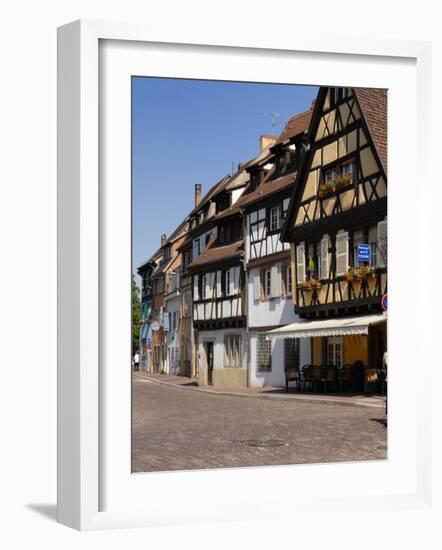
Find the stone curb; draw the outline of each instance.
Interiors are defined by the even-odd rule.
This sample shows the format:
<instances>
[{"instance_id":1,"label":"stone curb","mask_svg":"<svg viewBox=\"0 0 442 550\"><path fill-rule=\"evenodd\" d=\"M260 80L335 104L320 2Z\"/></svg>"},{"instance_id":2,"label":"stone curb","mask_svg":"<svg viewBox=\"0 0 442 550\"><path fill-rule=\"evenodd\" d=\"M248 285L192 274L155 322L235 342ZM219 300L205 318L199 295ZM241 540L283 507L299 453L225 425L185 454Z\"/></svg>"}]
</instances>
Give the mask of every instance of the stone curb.
<instances>
[{"instance_id":1,"label":"stone curb","mask_svg":"<svg viewBox=\"0 0 442 550\"><path fill-rule=\"evenodd\" d=\"M317 398L310 396L294 396L257 394L248 394L236 392L218 391L197 387L188 387L172 383L151 378L146 375L140 376L138 374L137 379L147 382L171 387L187 391L193 391L210 394L216 396L227 396L245 398L252 398L272 400L277 400L287 402L298 402L313 404L333 405L340 406L377 409L379 408L384 409L385 407L385 402L380 402L379 404L348 401L341 399L335 399L325 400L321 398Z\"/></svg>"}]
</instances>

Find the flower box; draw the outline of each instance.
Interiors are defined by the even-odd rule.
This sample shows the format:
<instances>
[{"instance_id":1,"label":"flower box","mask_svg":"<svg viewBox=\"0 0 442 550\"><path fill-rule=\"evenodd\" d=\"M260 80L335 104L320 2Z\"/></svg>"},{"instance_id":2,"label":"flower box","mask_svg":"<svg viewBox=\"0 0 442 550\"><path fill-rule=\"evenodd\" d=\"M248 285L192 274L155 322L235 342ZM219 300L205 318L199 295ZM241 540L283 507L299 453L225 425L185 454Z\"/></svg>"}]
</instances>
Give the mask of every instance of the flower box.
<instances>
[{"instance_id":1,"label":"flower box","mask_svg":"<svg viewBox=\"0 0 442 550\"><path fill-rule=\"evenodd\" d=\"M339 190L347 187L352 185L352 174L338 174L334 180L323 182L319 187L317 194L318 198L324 198L334 193Z\"/></svg>"},{"instance_id":2,"label":"flower box","mask_svg":"<svg viewBox=\"0 0 442 550\"><path fill-rule=\"evenodd\" d=\"M305 291L310 291L314 289L319 290L322 286L320 281L318 277L314 276L313 278L307 279L302 283L298 285L298 288Z\"/></svg>"},{"instance_id":3,"label":"flower box","mask_svg":"<svg viewBox=\"0 0 442 550\"><path fill-rule=\"evenodd\" d=\"M370 266L356 266L348 269L348 271L343 275L348 283L359 283L365 280L375 277L375 271L374 267Z\"/></svg>"}]
</instances>

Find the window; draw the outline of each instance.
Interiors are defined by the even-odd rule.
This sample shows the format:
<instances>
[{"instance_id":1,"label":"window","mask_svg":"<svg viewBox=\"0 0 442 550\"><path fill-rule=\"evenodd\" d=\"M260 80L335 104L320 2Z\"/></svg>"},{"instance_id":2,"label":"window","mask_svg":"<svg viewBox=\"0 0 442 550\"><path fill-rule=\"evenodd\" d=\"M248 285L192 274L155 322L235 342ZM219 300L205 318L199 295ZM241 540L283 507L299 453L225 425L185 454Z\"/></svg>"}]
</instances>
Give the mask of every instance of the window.
<instances>
[{"instance_id":1,"label":"window","mask_svg":"<svg viewBox=\"0 0 442 550\"><path fill-rule=\"evenodd\" d=\"M280 229L281 225L281 207L279 204L279 206L271 208L270 211L270 231L275 231Z\"/></svg>"},{"instance_id":2,"label":"window","mask_svg":"<svg viewBox=\"0 0 442 550\"><path fill-rule=\"evenodd\" d=\"M193 242L193 259L196 259L200 254L201 249L200 248L200 241L199 239L195 239Z\"/></svg>"},{"instance_id":3,"label":"window","mask_svg":"<svg viewBox=\"0 0 442 550\"><path fill-rule=\"evenodd\" d=\"M337 174L336 169L332 169L325 172L324 177L325 182L334 182Z\"/></svg>"},{"instance_id":4,"label":"window","mask_svg":"<svg viewBox=\"0 0 442 550\"><path fill-rule=\"evenodd\" d=\"M354 175L354 169L355 167L354 162L348 162L342 166L342 174L346 175L350 175L353 179Z\"/></svg>"},{"instance_id":5,"label":"window","mask_svg":"<svg viewBox=\"0 0 442 550\"><path fill-rule=\"evenodd\" d=\"M377 252L378 250L377 257L377 267L386 267L388 258L388 239L387 220L385 220L378 222L378 236L377 241L378 245Z\"/></svg>"},{"instance_id":6,"label":"window","mask_svg":"<svg viewBox=\"0 0 442 550\"><path fill-rule=\"evenodd\" d=\"M291 266L287 266L286 275L286 294L290 296L292 293L292 271Z\"/></svg>"},{"instance_id":7,"label":"window","mask_svg":"<svg viewBox=\"0 0 442 550\"><path fill-rule=\"evenodd\" d=\"M359 265L358 254L358 245L364 243L363 233L361 229L360 231L355 231L353 234L353 264L354 266Z\"/></svg>"},{"instance_id":8,"label":"window","mask_svg":"<svg viewBox=\"0 0 442 550\"><path fill-rule=\"evenodd\" d=\"M197 290L197 294L196 299L199 300L203 299L203 291L205 287L204 283L203 285L204 280L204 276L201 276L201 275L197 277L197 286L198 284Z\"/></svg>"},{"instance_id":9,"label":"window","mask_svg":"<svg viewBox=\"0 0 442 550\"><path fill-rule=\"evenodd\" d=\"M202 286L200 296L203 298L201 299L206 299L207 297L207 292L206 294L207 286L208 274L205 274L201 277L202 281Z\"/></svg>"},{"instance_id":10,"label":"window","mask_svg":"<svg viewBox=\"0 0 442 550\"><path fill-rule=\"evenodd\" d=\"M226 270L222 272L221 281L221 290L222 296L228 296L230 293L230 279L231 275L230 270Z\"/></svg>"},{"instance_id":11,"label":"window","mask_svg":"<svg viewBox=\"0 0 442 550\"><path fill-rule=\"evenodd\" d=\"M377 226L375 226L370 228L368 233L369 237L369 241L371 252L370 265L375 266L377 266L378 261L377 257L378 253L377 248L378 250L378 241L377 243L378 235L378 230Z\"/></svg>"},{"instance_id":12,"label":"window","mask_svg":"<svg viewBox=\"0 0 442 550\"><path fill-rule=\"evenodd\" d=\"M338 103L347 97L348 97L348 88L336 87L332 88L330 88L330 107L333 107Z\"/></svg>"},{"instance_id":13,"label":"window","mask_svg":"<svg viewBox=\"0 0 442 550\"><path fill-rule=\"evenodd\" d=\"M299 371L299 339L293 338L284 339L284 354L285 368L295 368Z\"/></svg>"},{"instance_id":14,"label":"window","mask_svg":"<svg viewBox=\"0 0 442 550\"><path fill-rule=\"evenodd\" d=\"M258 370L271 371L271 352L272 344L270 339L267 339L265 334L259 333L257 341L257 364Z\"/></svg>"},{"instance_id":15,"label":"window","mask_svg":"<svg viewBox=\"0 0 442 550\"><path fill-rule=\"evenodd\" d=\"M318 242L316 246L316 253L317 273L318 277L321 279L326 277L327 276L323 274L322 255L322 251L321 242Z\"/></svg>"},{"instance_id":16,"label":"window","mask_svg":"<svg viewBox=\"0 0 442 550\"><path fill-rule=\"evenodd\" d=\"M339 367L343 366L343 339L342 335L337 337L327 337L327 364L332 365Z\"/></svg>"},{"instance_id":17,"label":"window","mask_svg":"<svg viewBox=\"0 0 442 550\"><path fill-rule=\"evenodd\" d=\"M269 269L264 271L264 292L265 298L270 298L271 296L271 269Z\"/></svg>"},{"instance_id":18,"label":"window","mask_svg":"<svg viewBox=\"0 0 442 550\"><path fill-rule=\"evenodd\" d=\"M237 335L230 335L224 337L224 368L241 368L241 336Z\"/></svg>"}]
</instances>

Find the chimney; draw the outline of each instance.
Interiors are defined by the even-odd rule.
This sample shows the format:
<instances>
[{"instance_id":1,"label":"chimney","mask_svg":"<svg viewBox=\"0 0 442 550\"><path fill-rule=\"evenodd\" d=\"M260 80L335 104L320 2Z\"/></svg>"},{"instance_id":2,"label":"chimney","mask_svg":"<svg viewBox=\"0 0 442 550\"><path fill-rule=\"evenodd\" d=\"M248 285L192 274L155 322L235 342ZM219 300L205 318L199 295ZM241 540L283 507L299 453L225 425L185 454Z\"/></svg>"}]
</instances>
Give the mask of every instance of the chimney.
<instances>
[{"instance_id":1,"label":"chimney","mask_svg":"<svg viewBox=\"0 0 442 550\"><path fill-rule=\"evenodd\" d=\"M162 234L161 237L161 247L163 247L167 239L167 238L166 234Z\"/></svg>"},{"instance_id":2,"label":"chimney","mask_svg":"<svg viewBox=\"0 0 442 550\"><path fill-rule=\"evenodd\" d=\"M276 136L268 135L261 135L260 138L260 144L259 142L260 148L260 152L263 152L266 148L271 146L276 142L277 138Z\"/></svg>"},{"instance_id":3,"label":"chimney","mask_svg":"<svg viewBox=\"0 0 442 550\"><path fill-rule=\"evenodd\" d=\"M198 206L201 201L201 184L195 184L195 207Z\"/></svg>"}]
</instances>

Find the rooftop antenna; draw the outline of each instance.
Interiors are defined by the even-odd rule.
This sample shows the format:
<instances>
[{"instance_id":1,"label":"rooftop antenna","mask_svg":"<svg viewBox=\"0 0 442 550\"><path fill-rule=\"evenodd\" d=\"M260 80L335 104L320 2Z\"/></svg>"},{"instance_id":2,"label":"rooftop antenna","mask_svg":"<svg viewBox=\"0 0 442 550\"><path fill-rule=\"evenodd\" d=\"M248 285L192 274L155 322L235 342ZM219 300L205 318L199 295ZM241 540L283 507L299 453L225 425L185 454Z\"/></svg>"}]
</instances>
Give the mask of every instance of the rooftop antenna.
<instances>
[{"instance_id":1,"label":"rooftop antenna","mask_svg":"<svg viewBox=\"0 0 442 550\"><path fill-rule=\"evenodd\" d=\"M234 161L232 161L231 164L231 174L233 177L234 171Z\"/></svg>"},{"instance_id":2,"label":"rooftop antenna","mask_svg":"<svg viewBox=\"0 0 442 550\"><path fill-rule=\"evenodd\" d=\"M272 112L270 113L262 112L257 113L261 116L267 116L271 117L272 134L274 131L276 124L276 120L280 117L280 113L276 113Z\"/></svg>"}]
</instances>

